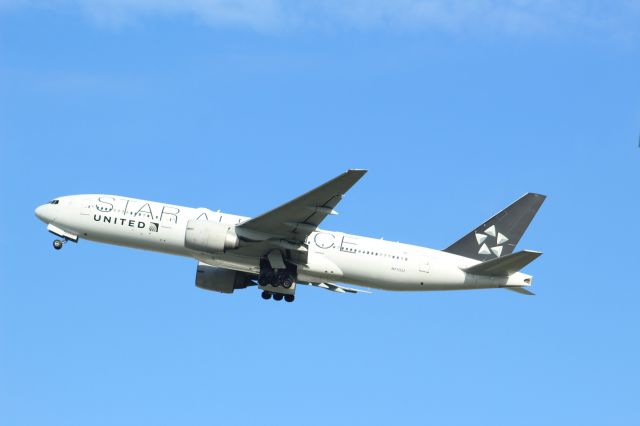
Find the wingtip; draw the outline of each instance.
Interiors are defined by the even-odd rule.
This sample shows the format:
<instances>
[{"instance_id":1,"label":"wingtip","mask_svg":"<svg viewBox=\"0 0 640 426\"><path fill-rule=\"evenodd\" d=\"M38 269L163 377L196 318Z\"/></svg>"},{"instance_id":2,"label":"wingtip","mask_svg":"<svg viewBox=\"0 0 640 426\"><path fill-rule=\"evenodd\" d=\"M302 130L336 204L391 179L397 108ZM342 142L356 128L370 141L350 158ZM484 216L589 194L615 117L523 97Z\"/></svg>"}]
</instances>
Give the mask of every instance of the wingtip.
<instances>
[{"instance_id":1,"label":"wingtip","mask_svg":"<svg viewBox=\"0 0 640 426\"><path fill-rule=\"evenodd\" d=\"M537 193L531 192L530 192L526 194L526 196L537 197L542 198L543 200L547 198L548 197L544 194Z\"/></svg>"},{"instance_id":2,"label":"wingtip","mask_svg":"<svg viewBox=\"0 0 640 426\"><path fill-rule=\"evenodd\" d=\"M347 173L355 173L364 174L368 172L368 171L369 170L365 169L352 168L347 170Z\"/></svg>"}]
</instances>

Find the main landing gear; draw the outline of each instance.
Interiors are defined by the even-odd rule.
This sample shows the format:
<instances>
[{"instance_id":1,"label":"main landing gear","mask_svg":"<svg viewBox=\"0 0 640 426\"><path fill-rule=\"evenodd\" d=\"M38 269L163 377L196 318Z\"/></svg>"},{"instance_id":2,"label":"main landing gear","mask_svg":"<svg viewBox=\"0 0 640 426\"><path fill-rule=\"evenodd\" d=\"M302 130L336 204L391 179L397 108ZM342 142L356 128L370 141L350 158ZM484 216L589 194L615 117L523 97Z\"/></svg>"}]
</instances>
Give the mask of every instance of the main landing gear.
<instances>
[{"instance_id":1,"label":"main landing gear","mask_svg":"<svg viewBox=\"0 0 640 426\"><path fill-rule=\"evenodd\" d=\"M264 290L261 296L264 300L268 300L272 298L276 301L280 301L284 299L285 301L290 303L294 301L296 297L292 294L287 294L277 293L271 292Z\"/></svg>"},{"instance_id":2,"label":"main landing gear","mask_svg":"<svg viewBox=\"0 0 640 426\"><path fill-rule=\"evenodd\" d=\"M296 273L295 266L290 264L285 263L286 267L281 269L273 269L267 259L262 259L260 263L260 274L258 279L258 283L263 291L261 297L266 300L272 299L278 301L284 300L289 303L295 301L295 285Z\"/></svg>"},{"instance_id":3,"label":"main landing gear","mask_svg":"<svg viewBox=\"0 0 640 426\"><path fill-rule=\"evenodd\" d=\"M266 269L265 267L262 271L259 277L258 281L261 286L265 286L270 285L274 287L278 287L281 286L286 289L290 289L293 285L295 281L294 271L287 269L275 270L270 268Z\"/></svg>"}]
</instances>

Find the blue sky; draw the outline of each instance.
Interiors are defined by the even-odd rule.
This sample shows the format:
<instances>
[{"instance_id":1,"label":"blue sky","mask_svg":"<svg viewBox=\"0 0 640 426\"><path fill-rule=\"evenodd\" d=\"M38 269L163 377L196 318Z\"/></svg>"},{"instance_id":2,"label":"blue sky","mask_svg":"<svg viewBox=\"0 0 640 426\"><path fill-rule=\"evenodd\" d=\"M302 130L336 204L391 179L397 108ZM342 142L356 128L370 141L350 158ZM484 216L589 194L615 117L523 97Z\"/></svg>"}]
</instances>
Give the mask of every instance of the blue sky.
<instances>
[{"instance_id":1,"label":"blue sky","mask_svg":"<svg viewBox=\"0 0 640 426\"><path fill-rule=\"evenodd\" d=\"M305 2L244 0L236 2L122 0L49 2L1 0L0 5L0 227L4 242L0 248L0 425L347 424L534 425L545 424L626 425L638 423L640 293L637 276L640 203L637 196L640 119L640 2L382 1ZM229 296L201 291L194 287L195 261L82 241L57 253L51 247L52 237L33 215L33 208L60 194L113 193L247 215L258 215L351 167L371 170L347 196L325 228L443 248L528 190L549 195L519 247L544 251L544 255L525 270L534 275L534 298L503 291L343 295L302 287L294 304L264 302L253 288Z\"/></svg>"}]
</instances>

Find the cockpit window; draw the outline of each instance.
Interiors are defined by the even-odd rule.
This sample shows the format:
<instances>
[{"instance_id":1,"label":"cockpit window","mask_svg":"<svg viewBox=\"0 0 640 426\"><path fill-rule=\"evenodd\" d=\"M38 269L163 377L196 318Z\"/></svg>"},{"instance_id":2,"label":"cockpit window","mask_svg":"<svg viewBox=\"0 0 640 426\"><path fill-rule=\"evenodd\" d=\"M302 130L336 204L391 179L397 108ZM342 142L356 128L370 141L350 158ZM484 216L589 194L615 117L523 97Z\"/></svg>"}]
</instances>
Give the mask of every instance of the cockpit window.
<instances>
[{"instance_id":1,"label":"cockpit window","mask_svg":"<svg viewBox=\"0 0 640 426\"><path fill-rule=\"evenodd\" d=\"M59 202L59 200L55 199L57 200L54 200L50 201L49 205L50 204L58 204Z\"/></svg>"}]
</instances>

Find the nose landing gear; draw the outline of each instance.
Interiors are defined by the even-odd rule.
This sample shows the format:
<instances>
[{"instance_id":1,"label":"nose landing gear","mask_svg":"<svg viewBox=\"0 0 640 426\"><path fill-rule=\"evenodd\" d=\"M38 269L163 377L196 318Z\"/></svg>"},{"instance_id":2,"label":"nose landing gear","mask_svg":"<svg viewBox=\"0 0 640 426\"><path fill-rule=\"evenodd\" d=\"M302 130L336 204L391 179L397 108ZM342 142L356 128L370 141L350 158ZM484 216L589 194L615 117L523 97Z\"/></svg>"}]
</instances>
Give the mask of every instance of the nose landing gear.
<instances>
[{"instance_id":1,"label":"nose landing gear","mask_svg":"<svg viewBox=\"0 0 640 426\"><path fill-rule=\"evenodd\" d=\"M56 250L60 250L68 241L77 242L77 239L75 240L64 237L61 239L55 239L53 242L53 248Z\"/></svg>"},{"instance_id":2,"label":"nose landing gear","mask_svg":"<svg viewBox=\"0 0 640 426\"><path fill-rule=\"evenodd\" d=\"M49 232L59 238L53 241L53 248L56 250L60 250L63 246L65 244L69 241L77 243L79 239L77 235L75 235L56 226L52 224L48 224L47 229ZM85 232L85 236L87 235Z\"/></svg>"}]
</instances>

